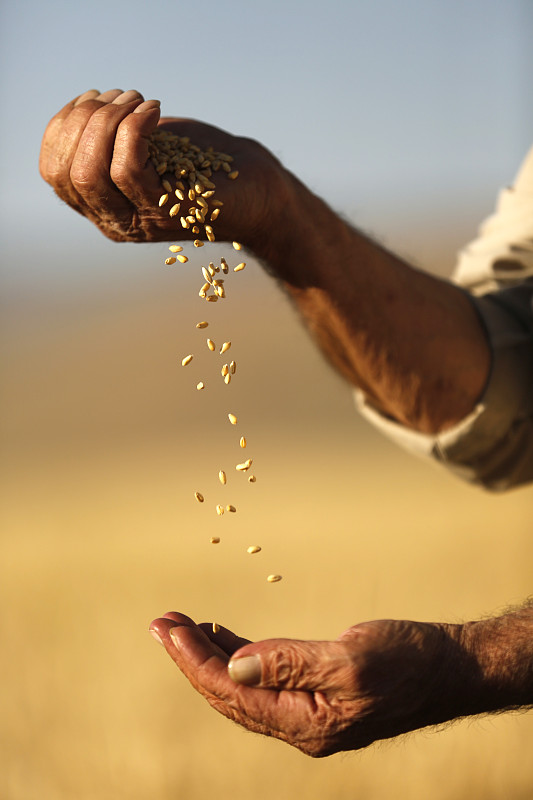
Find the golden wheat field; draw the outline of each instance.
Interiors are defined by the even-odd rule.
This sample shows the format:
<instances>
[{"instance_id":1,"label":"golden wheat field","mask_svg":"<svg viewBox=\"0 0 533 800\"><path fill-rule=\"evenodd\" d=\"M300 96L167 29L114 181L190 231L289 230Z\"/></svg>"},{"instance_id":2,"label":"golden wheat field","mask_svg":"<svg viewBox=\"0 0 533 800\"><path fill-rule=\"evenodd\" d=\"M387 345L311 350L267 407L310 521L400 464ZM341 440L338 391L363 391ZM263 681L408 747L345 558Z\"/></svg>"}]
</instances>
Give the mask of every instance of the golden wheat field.
<instances>
[{"instance_id":1,"label":"golden wheat field","mask_svg":"<svg viewBox=\"0 0 533 800\"><path fill-rule=\"evenodd\" d=\"M190 687L148 632L149 621L168 610L181 610L197 620L216 620L247 637L333 638L354 622L383 617L457 621L477 617L521 601L533 590L532 489L494 496L468 486L396 449L357 417L349 389L323 364L282 295L252 264L235 280L226 300L207 312L188 270L159 268L166 248L154 246L143 282L108 285L92 292L33 299L6 309L4 359L3 529L0 594L0 632L3 645L0 796L6 800L152 800L246 799L367 800L527 800L533 790L533 714L511 714L461 722L440 731L424 731L356 753L314 761L281 743L246 733L215 713ZM240 455L234 432L220 420L233 409L242 422L258 483L235 482L231 497L239 512L221 517L193 501L196 488L214 497L218 469ZM229 387L218 377L201 392L195 390L200 357L184 370L181 357L200 350L196 321L210 318L214 340L230 339L238 369ZM245 546L260 543L264 551L250 559ZM270 586L264 576L280 572L284 581ZM216 548L208 543L214 533L223 538Z\"/></svg>"}]
</instances>

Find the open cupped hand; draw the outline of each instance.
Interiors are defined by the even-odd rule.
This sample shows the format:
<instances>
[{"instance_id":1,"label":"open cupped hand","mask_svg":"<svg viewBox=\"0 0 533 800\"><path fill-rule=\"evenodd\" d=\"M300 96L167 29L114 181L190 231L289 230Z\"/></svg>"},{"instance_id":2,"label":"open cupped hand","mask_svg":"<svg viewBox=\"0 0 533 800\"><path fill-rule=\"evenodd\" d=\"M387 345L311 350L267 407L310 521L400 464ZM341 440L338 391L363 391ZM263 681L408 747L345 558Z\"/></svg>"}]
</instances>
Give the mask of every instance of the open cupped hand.
<instances>
[{"instance_id":1,"label":"open cupped hand","mask_svg":"<svg viewBox=\"0 0 533 800\"><path fill-rule=\"evenodd\" d=\"M454 681L461 683L460 655L457 643L459 626L391 620L368 622L350 628L334 641L305 641L276 639L252 643L223 628L214 634L210 623L197 625L184 615L173 612L152 622L150 629L192 685L216 710L249 730L278 738L317 758L340 751L360 749L376 741L456 717L456 702L451 702Z\"/></svg>"}]
</instances>

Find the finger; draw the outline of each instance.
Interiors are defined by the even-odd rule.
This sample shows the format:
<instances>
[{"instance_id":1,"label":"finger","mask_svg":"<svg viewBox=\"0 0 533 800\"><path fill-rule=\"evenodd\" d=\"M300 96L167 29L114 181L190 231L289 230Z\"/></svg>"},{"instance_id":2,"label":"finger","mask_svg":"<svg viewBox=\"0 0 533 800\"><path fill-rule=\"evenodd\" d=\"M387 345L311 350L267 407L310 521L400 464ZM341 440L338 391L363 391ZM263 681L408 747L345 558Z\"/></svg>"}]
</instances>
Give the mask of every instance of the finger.
<instances>
[{"instance_id":1,"label":"finger","mask_svg":"<svg viewBox=\"0 0 533 800\"><path fill-rule=\"evenodd\" d=\"M70 102L49 123L44 136L40 167L43 178L51 184L60 198L79 210L83 208L83 201L73 186L71 179L71 170L73 161L86 126L94 113L101 108L102 104L95 99L90 99L74 107Z\"/></svg>"},{"instance_id":2,"label":"finger","mask_svg":"<svg viewBox=\"0 0 533 800\"><path fill-rule=\"evenodd\" d=\"M142 102L144 98L141 93L136 90L128 90L124 92L121 92L111 101L113 104L124 105L135 100L139 100Z\"/></svg>"},{"instance_id":3,"label":"finger","mask_svg":"<svg viewBox=\"0 0 533 800\"><path fill-rule=\"evenodd\" d=\"M122 104L120 96L112 102L99 107L89 118L83 130L71 165L70 176L74 189L81 198L87 208L91 210L94 216L102 219L107 212L112 219L122 225L129 226L132 214L132 205L113 184L110 178L110 170L117 129L122 121L143 100L137 99ZM86 103L78 109L87 107Z\"/></svg>"},{"instance_id":4,"label":"finger","mask_svg":"<svg viewBox=\"0 0 533 800\"><path fill-rule=\"evenodd\" d=\"M227 660L218 657L214 646L197 626L180 625L171 629L170 636L179 654L182 670L189 680L216 710L250 730L273 736L305 749L307 740L316 736L317 700L312 693L305 691L282 691L266 688L259 689L236 684L231 678L226 668Z\"/></svg>"},{"instance_id":5,"label":"finger","mask_svg":"<svg viewBox=\"0 0 533 800\"><path fill-rule=\"evenodd\" d=\"M98 90L92 89L83 93L68 103L52 118L47 127L43 136L39 160L39 167L42 177L50 183L47 166L51 152L57 143L57 139L63 126L63 122L73 109L78 106L87 101L105 97ZM119 93L122 90L112 90Z\"/></svg>"},{"instance_id":6,"label":"finger","mask_svg":"<svg viewBox=\"0 0 533 800\"><path fill-rule=\"evenodd\" d=\"M108 103L113 101L124 92L122 89L114 89L112 90L108 90L98 95L97 99L103 103Z\"/></svg>"},{"instance_id":7,"label":"finger","mask_svg":"<svg viewBox=\"0 0 533 800\"><path fill-rule=\"evenodd\" d=\"M208 637L206 633L187 616L176 612L169 612L162 617L153 621L149 627L151 634L156 633L158 639L165 648L170 656L196 689L206 696L208 695L224 700L233 700L244 687L239 687L230 678L227 671L228 655Z\"/></svg>"},{"instance_id":8,"label":"finger","mask_svg":"<svg viewBox=\"0 0 533 800\"><path fill-rule=\"evenodd\" d=\"M50 183L51 179L49 165L49 159L57 144L57 140L61 133L64 121L72 111L74 107L85 100L94 99L86 96L90 94L92 89L69 102L50 120L45 130L42 141L39 159L39 167L42 178Z\"/></svg>"},{"instance_id":9,"label":"finger","mask_svg":"<svg viewBox=\"0 0 533 800\"><path fill-rule=\"evenodd\" d=\"M86 100L95 99L101 96L99 90L88 90L81 95L73 101L72 105L74 107L86 101Z\"/></svg>"},{"instance_id":10,"label":"finger","mask_svg":"<svg viewBox=\"0 0 533 800\"><path fill-rule=\"evenodd\" d=\"M229 677L227 671L228 656L221 648L214 644L198 626L187 616L172 611L163 617L155 620L150 624L150 631L157 634L161 642L172 659L195 688L209 700L226 700L235 695L236 686Z\"/></svg>"},{"instance_id":11,"label":"finger","mask_svg":"<svg viewBox=\"0 0 533 800\"><path fill-rule=\"evenodd\" d=\"M345 643L340 641L332 642L321 642L278 639L253 643L234 653L228 665L228 671L231 678L238 683L259 688L274 688L278 690L301 690L310 692L317 691L324 693L353 690L355 677L354 666Z\"/></svg>"},{"instance_id":12,"label":"finger","mask_svg":"<svg viewBox=\"0 0 533 800\"><path fill-rule=\"evenodd\" d=\"M160 115L159 100L151 100L143 102L121 121L117 129L110 168L111 179L123 195L140 211L149 208L151 212L157 205L162 192L160 179L149 157L148 144L149 136L157 127Z\"/></svg>"},{"instance_id":13,"label":"finger","mask_svg":"<svg viewBox=\"0 0 533 800\"><path fill-rule=\"evenodd\" d=\"M198 626L212 642L218 646L229 656L230 656L237 650L246 645L251 643L250 640L238 636L228 629L220 625L216 633L213 631L213 623L200 623Z\"/></svg>"},{"instance_id":14,"label":"finger","mask_svg":"<svg viewBox=\"0 0 533 800\"><path fill-rule=\"evenodd\" d=\"M236 684L230 677L226 668L227 658L222 657L203 631L184 615L173 612L151 622L150 631L157 631L157 637L183 673L194 687L220 713L252 731L275 737L294 745L307 752L311 751L309 741L316 736L317 704L312 694L305 692L282 692L266 689L260 690Z\"/></svg>"}]
</instances>

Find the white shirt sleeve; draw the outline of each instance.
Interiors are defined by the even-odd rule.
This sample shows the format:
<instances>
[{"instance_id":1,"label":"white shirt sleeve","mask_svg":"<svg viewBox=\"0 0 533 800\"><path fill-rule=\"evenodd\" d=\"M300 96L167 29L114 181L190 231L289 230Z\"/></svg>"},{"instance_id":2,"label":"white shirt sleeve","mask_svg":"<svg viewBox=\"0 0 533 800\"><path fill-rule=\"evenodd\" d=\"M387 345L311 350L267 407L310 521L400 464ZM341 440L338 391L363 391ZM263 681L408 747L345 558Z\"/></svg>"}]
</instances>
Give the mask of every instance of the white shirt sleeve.
<instances>
[{"instance_id":1,"label":"white shirt sleeve","mask_svg":"<svg viewBox=\"0 0 533 800\"><path fill-rule=\"evenodd\" d=\"M471 414L454 427L434 436L412 431L374 409L361 391L356 391L356 401L360 411L369 421L400 445L421 456L434 459L465 479L494 490L501 490L533 481L533 148L524 162L512 188L501 191L495 213L481 225L478 237L460 252L454 281L468 291L486 329L492 349L492 367L488 383L482 398Z\"/></svg>"}]
</instances>

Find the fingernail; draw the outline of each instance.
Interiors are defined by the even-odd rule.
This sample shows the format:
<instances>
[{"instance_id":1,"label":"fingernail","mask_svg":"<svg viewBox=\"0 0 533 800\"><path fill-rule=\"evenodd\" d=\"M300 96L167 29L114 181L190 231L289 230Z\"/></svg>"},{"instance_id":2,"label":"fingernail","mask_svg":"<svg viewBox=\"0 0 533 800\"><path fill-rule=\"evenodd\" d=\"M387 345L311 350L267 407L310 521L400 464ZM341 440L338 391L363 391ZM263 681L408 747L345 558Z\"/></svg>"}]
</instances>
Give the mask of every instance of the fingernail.
<instances>
[{"instance_id":1,"label":"fingernail","mask_svg":"<svg viewBox=\"0 0 533 800\"><path fill-rule=\"evenodd\" d=\"M124 92L117 97L112 101L113 104L120 105L125 104L137 99L141 99L141 95L135 90L129 90Z\"/></svg>"},{"instance_id":2,"label":"fingernail","mask_svg":"<svg viewBox=\"0 0 533 800\"><path fill-rule=\"evenodd\" d=\"M160 107L160 100L145 100L138 106L134 109L133 113L135 114L140 113L158 108Z\"/></svg>"},{"instance_id":3,"label":"fingernail","mask_svg":"<svg viewBox=\"0 0 533 800\"><path fill-rule=\"evenodd\" d=\"M228 665L228 671L231 678L237 683L248 685L254 685L260 682L261 678L261 663L259 658L255 655L235 659L230 661Z\"/></svg>"},{"instance_id":4,"label":"fingernail","mask_svg":"<svg viewBox=\"0 0 533 800\"><path fill-rule=\"evenodd\" d=\"M169 633L173 643L178 650L180 646L177 637L177 633L179 629L179 626L176 627L171 629Z\"/></svg>"},{"instance_id":5,"label":"fingernail","mask_svg":"<svg viewBox=\"0 0 533 800\"><path fill-rule=\"evenodd\" d=\"M74 107L88 100L97 98L101 93L97 90L88 90L78 97L74 103Z\"/></svg>"},{"instance_id":6,"label":"fingernail","mask_svg":"<svg viewBox=\"0 0 533 800\"><path fill-rule=\"evenodd\" d=\"M108 103L114 100L124 92L120 89L114 89L112 90L108 90L98 95L96 99L102 102Z\"/></svg>"},{"instance_id":7,"label":"fingernail","mask_svg":"<svg viewBox=\"0 0 533 800\"><path fill-rule=\"evenodd\" d=\"M161 645L164 646L163 642L161 638L157 632L153 629L149 629L150 634L151 634L156 641Z\"/></svg>"}]
</instances>

